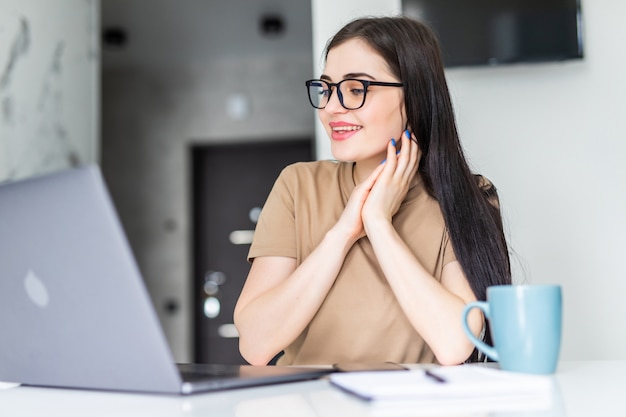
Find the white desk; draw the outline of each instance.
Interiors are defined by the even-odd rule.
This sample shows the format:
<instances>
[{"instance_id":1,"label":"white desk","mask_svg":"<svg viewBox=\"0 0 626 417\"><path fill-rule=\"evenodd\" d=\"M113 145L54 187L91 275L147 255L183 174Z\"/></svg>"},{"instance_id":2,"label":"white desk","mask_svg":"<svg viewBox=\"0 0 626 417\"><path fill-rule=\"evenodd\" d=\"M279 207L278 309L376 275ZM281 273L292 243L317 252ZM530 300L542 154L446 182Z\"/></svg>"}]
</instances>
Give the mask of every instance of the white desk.
<instances>
[{"instance_id":1,"label":"white desk","mask_svg":"<svg viewBox=\"0 0 626 417\"><path fill-rule=\"evenodd\" d=\"M289 416L300 417L417 416L516 416L567 417L626 416L626 361L585 361L581 362L563 362L554 377L555 383L551 404L547 409L504 411L485 404L484 409L468 411L432 410L427 411L414 408L394 409L373 406L335 389L325 380L310 381L197 395L188 397L178 397L23 387L0 388L0 416L5 417L60 417L81 416L186 417L204 416L211 417L285 417Z\"/></svg>"}]
</instances>

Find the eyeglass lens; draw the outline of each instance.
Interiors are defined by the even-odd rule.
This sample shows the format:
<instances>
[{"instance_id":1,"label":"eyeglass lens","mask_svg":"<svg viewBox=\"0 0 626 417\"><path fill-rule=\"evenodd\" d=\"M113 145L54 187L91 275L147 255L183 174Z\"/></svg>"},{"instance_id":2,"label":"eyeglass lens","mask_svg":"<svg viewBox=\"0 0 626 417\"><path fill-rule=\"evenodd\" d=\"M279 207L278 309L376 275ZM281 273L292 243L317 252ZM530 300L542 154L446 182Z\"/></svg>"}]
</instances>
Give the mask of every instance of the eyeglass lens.
<instances>
[{"instance_id":1,"label":"eyeglass lens","mask_svg":"<svg viewBox=\"0 0 626 417\"><path fill-rule=\"evenodd\" d=\"M349 79L339 82L335 88L337 89L340 102L345 109L356 109L362 106L364 102L366 93L366 86L359 80L352 80ZM321 80L313 80L308 83L308 93L312 105L317 108L323 108L327 105L332 94L331 86L326 82Z\"/></svg>"}]
</instances>

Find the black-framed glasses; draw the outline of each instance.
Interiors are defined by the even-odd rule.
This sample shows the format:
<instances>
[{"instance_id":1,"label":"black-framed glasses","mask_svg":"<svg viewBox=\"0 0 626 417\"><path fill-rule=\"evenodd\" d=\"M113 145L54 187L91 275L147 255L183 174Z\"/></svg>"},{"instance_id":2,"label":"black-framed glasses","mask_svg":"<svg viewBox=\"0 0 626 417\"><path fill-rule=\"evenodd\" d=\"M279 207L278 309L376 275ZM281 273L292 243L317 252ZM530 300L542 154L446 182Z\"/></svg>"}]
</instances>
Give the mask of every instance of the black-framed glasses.
<instances>
[{"instance_id":1,"label":"black-framed glasses","mask_svg":"<svg viewBox=\"0 0 626 417\"><path fill-rule=\"evenodd\" d=\"M360 108L364 105L368 88L371 86L396 87L403 87L403 83L373 81L357 79L345 79L337 83L332 83L318 79L314 79L306 81L309 100L312 106L317 109L322 109L326 107L332 95L333 87L336 88L340 104L347 110L355 110Z\"/></svg>"}]
</instances>

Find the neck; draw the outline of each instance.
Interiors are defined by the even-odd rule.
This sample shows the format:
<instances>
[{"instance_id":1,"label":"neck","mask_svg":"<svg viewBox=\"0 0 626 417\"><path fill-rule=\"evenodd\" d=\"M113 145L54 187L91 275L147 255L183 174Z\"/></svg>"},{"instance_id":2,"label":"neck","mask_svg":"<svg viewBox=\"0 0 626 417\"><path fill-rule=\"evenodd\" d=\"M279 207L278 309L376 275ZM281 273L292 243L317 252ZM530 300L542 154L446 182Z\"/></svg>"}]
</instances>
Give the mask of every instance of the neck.
<instances>
[{"instance_id":1,"label":"neck","mask_svg":"<svg viewBox=\"0 0 626 417\"><path fill-rule=\"evenodd\" d=\"M377 158L355 162L353 170L353 178L356 185L357 185L364 181L380 164L384 157L380 158Z\"/></svg>"}]
</instances>

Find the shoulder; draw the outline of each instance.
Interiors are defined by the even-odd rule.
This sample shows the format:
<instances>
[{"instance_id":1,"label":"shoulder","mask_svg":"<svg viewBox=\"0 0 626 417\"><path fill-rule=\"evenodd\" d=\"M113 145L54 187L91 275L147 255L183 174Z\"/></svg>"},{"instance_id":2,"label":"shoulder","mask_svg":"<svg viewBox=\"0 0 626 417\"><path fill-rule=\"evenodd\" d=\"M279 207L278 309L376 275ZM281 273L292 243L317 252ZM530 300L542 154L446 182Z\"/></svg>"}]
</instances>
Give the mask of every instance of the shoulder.
<instances>
[{"instance_id":1,"label":"shoulder","mask_svg":"<svg viewBox=\"0 0 626 417\"><path fill-rule=\"evenodd\" d=\"M283 172L306 174L307 173L318 173L335 172L339 170L343 169L350 164L331 160L319 160L317 161L299 162L293 163L287 166L283 170Z\"/></svg>"},{"instance_id":2,"label":"shoulder","mask_svg":"<svg viewBox=\"0 0 626 417\"><path fill-rule=\"evenodd\" d=\"M495 207L499 207L499 199L496 187L489 179L479 174L475 174L474 177L479 188L483 194L491 204Z\"/></svg>"},{"instance_id":3,"label":"shoulder","mask_svg":"<svg viewBox=\"0 0 626 417\"><path fill-rule=\"evenodd\" d=\"M288 165L283 168L275 182L270 194L270 198L294 201L303 201L303 199L310 199L317 195L320 196L326 196L334 190L341 190L346 177L352 177L352 164L329 161L312 161L308 162L298 162Z\"/></svg>"},{"instance_id":4,"label":"shoulder","mask_svg":"<svg viewBox=\"0 0 626 417\"><path fill-rule=\"evenodd\" d=\"M318 181L322 181L326 179L336 178L347 170L351 168L351 164L327 160L321 161L299 162L288 165L284 168L279 176L288 181L305 182L313 180Z\"/></svg>"}]
</instances>

